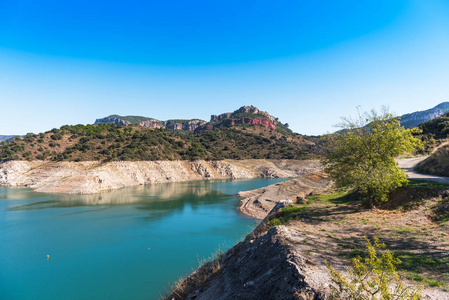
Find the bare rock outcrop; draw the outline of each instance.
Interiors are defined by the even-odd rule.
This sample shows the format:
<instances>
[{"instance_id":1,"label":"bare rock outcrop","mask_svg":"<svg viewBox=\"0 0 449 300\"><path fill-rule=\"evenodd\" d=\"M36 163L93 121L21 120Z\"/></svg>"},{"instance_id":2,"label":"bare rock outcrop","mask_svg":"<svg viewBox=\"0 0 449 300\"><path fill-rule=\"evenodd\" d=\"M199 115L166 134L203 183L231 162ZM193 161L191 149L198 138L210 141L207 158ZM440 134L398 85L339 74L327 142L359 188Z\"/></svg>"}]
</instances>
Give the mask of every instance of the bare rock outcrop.
<instances>
[{"instance_id":1,"label":"bare rock outcrop","mask_svg":"<svg viewBox=\"0 0 449 300\"><path fill-rule=\"evenodd\" d=\"M206 121L198 119L191 119L193 120L184 121L168 120L166 123L166 128L169 129L178 130L189 131L193 131L197 129L199 127L207 123Z\"/></svg>"},{"instance_id":2,"label":"bare rock outcrop","mask_svg":"<svg viewBox=\"0 0 449 300\"><path fill-rule=\"evenodd\" d=\"M162 128L174 130L193 131L199 127L207 123L205 121L197 119L189 120L174 120L162 121L154 119L150 119L148 120L142 121L138 124L141 126L152 128Z\"/></svg>"},{"instance_id":3,"label":"bare rock outcrop","mask_svg":"<svg viewBox=\"0 0 449 300\"><path fill-rule=\"evenodd\" d=\"M242 124L259 125L268 128L272 129L276 129L278 124L280 124L279 119L267 113L268 112L260 111L257 107L251 106L242 106L237 110L231 113L225 113L218 115L212 115L211 117L210 124L199 126L196 130L210 130L213 128L214 124L221 123L225 126L232 126L238 124ZM250 116L243 116L242 118L242 114L250 114Z\"/></svg>"},{"instance_id":4,"label":"bare rock outcrop","mask_svg":"<svg viewBox=\"0 0 449 300\"><path fill-rule=\"evenodd\" d=\"M226 126L232 126L238 124L243 124L260 125L264 127L272 129L276 129L276 127L270 120L261 118L255 118L241 117L243 118L227 119L222 122Z\"/></svg>"},{"instance_id":5,"label":"bare rock outcrop","mask_svg":"<svg viewBox=\"0 0 449 300\"><path fill-rule=\"evenodd\" d=\"M242 242L233 247L222 257L205 265L197 270L178 286L178 290L169 295L166 299L253 299L298 299L302 296L306 299L325 299L325 295L316 284L308 270L307 261L300 251L287 242L291 234L288 228L284 226L277 226L256 237L251 234Z\"/></svg>"},{"instance_id":6,"label":"bare rock outcrop","mask_svg":"<svg viewBox=\"0 0 449 300\"><path fill-rule=\"evenodd\" d=\"M150 128L165 128L165 122L163 121L158 120L154 119L149 119L140 122L139 125L142 126Z\"/></svg>"},{"instance_id":7,"label":"bare rock outcrop","mask_svg":"<svg viewBox=\"0 0 449 300\"><path fill-rule=\"evenodd\" d=\"M115 124L121 126L127 126L131 124L131 122L118 117L109 116L104 118L96 119L94 125L97 125L101 123L111 124Z\"/></svg>"},{"instance_id":8,"label":"bare rock outcrop","mask_svg":"<svg viewBox=\"0 0 449 300\"><path fill-rule=\"evenodd\" d=\"M401 125L407 128L416 126L426 121L428 121L438 117L448 112L449 112L449 102L443 102L432 108L427 110L414 112L413 113L405 114L400 117L400 121Z\"/></svg>"},{"instance_id":9,"label":"bare rock outcrop","mask_svg":"<svg viewBox=\"0 0 449 300\"><path fill-rule=\"evenodd\" d=\"M98 125L101 123L111 124L115 124L120 126L137 125L154 129L161 128L174 130L193 131L199 127L207 123L206 121L198 119L186 120L171 120L163 121L152 118L143 117L135 116L127 116L123 117L118 115L113 115L103 118L97 119L93 125Z\"/></svg>"}]
</instances>

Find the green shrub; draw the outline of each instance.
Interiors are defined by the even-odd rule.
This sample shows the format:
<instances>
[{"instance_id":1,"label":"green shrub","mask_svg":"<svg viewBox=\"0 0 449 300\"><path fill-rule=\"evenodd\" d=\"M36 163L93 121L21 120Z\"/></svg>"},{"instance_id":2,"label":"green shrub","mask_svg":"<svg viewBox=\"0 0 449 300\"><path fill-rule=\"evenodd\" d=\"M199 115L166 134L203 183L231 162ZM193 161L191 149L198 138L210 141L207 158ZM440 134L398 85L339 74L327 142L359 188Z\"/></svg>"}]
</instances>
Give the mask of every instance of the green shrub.
<instances>
[{"instance_id":1,"label":"green shrub","mask_svg":"<svg viewBox=\"0 0 449 300\"><path fill-rule=\"evenodd\" d=\"M390 300L394 299L401 300L414 300L421 299L420 290L404 286L398 272L396 270L396 266L402 262L398 259L393 257L393 254L388 250L383 251L379 257L377 251L386 247L385 243L380 243L378 238L374 238L374 246L365 236L367 257L363 259L359 256L351 260L351 268L349 271L349 278L347 278L333 268L331 264L326 261L327 266L330 272L332 282L336 285L331 285L331 292L330 299L385 300Z\"/></svg>"},{"instance_id":2,"label":"green shrub","mask_svg":"<svg viewBox=\"0 0 449 300\"><path fill-rule=\"evenodd\" d=\"M283 225L283 223L279 218L275 218L271 220L268 223L269 226L271 227L276 226Z\"/></svg>"},{"instance_id":3,"label":"green shrub","mask_svg":"<svg viewBox=\"0 0 449 300\"><path fill-rule=\"evenodd\" d=\"M62 134L58 133L54 133L56 134L51 135L51 139L56 140L61 140L62 138Z\"/></svg>"}]
</instances>

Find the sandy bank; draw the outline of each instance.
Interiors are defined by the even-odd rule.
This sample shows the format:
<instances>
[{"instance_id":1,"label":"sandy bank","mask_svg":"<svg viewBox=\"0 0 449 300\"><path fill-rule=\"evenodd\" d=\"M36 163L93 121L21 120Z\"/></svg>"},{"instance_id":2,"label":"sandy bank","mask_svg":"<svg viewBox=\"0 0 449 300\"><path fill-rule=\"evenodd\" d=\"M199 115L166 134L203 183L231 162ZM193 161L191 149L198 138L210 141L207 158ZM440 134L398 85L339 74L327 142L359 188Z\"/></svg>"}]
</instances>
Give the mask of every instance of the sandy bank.
<instances>
[{"instance_id":1,"label":"sandy bank","mask_svg":"<svg viewBox=\"0 0 449 300\"><path fill-rule=\"evenodd\" d=\"M312 193L321 193L327 190L332 184L327 175L320 171L307 174L294 179L278 183L262 188L238 193L238 196L243 197L240 203L240 212L257 219L264 219L276 204L280 200L286 199L295 202L300 201Z\"/></svg>"},{"instance_id":2,"label":"sandy bank","mask_svg":"<svg viewBox=\"0 0 449 300\"><path fill-rule=\"evenodd\" d=\"M220 179L247 179L260 177L273 178L285 178L294 177L312 172L322 168L317 160L254 160L190 161L140 161L134 162L126 161L102 163L97 161L83 162L13 161L0 163L0 185L7 186L25 186L40 192L79 194L94 194L104 191L113 190L129 186L158 183L175 182L195 180Z\"/></svg>"}]
</instances>

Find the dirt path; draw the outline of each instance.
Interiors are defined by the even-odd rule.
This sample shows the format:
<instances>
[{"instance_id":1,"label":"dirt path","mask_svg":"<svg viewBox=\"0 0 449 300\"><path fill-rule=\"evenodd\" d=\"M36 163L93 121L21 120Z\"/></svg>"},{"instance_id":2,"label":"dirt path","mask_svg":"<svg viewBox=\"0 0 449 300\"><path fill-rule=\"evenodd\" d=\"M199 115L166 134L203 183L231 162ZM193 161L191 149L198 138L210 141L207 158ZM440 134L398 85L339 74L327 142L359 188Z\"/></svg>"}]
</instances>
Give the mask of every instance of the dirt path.
<instances>
[{"instance_id":1,"label":"dirt path","mask_svg":"<svg viewBox=\"0 0 449 300\"><path fill-rule=\"evenodd\" d=\"M399 166L403 169L404 169L409 179L414 179L421 180L432 181L440 183L449 184L449 177L438 176L434 175L422 174L415 172L413 168L416 165L420 162L426 159L429 156L425 156L423 157L422 157L398 159Z\"/></svg>"}]
</instances>

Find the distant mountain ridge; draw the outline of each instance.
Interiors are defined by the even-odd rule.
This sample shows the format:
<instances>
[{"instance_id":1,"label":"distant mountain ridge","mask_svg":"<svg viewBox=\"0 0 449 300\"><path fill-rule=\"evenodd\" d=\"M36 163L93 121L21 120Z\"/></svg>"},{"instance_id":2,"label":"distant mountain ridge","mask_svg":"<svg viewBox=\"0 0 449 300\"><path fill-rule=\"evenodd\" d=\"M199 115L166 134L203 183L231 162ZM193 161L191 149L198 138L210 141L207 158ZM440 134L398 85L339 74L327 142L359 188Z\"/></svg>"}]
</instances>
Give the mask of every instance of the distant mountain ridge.
<instances>
[{"instance_id":1,"label":"distant mountain ridge","mask_svg":"<svg viewBox=\"0 0 449 300\"><path fill-rule=\"evenodd\" d=\"M448 137L449 135L449 111L448 113L428 121L422 123L417 127L421 129L423 135L426 135L432 137L436 139L444 139Z\"/></svg>"},{"instance_id":2,"label":"distant mountain ridge","mask_svg":"<svg viewBox=\"0 0 449 300\"><path fill-rule=\"evenodd\" d=\"M0 135L0 142L6 141L14 137L19 136L17 135Z\"/></svg>"},{"instance_id":3,"label":"distant mountain ridge","mask_svg":"<svg viewBox=\"0 0 449 300\"><path fill-rule=\"evenodd\" d=\"M432 108L427 110L414 112L412 113L402 115L400 121L401 125L407 128L411 127L415 127L424 122L434 119L443 115L449 111L449 102L443 102Z\"/></svg>"}]
</instances>

